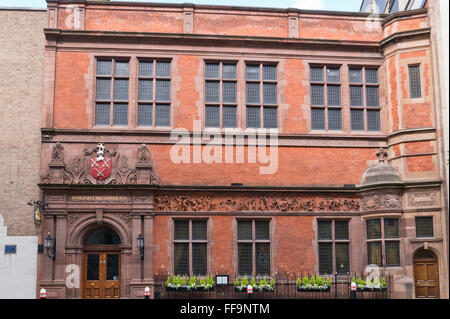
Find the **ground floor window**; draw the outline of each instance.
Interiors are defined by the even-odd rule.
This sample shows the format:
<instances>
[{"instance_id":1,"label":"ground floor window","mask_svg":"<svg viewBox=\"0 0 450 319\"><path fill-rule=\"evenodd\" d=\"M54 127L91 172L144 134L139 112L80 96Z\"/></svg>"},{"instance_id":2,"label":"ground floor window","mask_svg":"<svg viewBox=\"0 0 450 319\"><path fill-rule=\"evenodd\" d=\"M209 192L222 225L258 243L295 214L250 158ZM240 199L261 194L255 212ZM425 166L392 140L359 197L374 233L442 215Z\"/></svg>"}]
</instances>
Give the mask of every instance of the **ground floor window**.
<instances>
[{"instance_id":1,"label":"ground floor window","mask_svg":"<svg viewBox=\"0 0 450 319\"><path fill-rule=\"evenodd\" d=\"M379 219L371 219L366 221L367 233L367 246L368 264L372 264L380 266L400 266L400 249L399 230L398 219L388 218L381 218Z\"/></svg>"},{"instance_id":2,"label":"ground floor window","mask_svg":"<svg viewBox=\"0 0 450 319\"><path fill-rule=\"evenodd\" d=\"M349 230L348 221L344 220L318 220L318 244L319 270L320 274L331 274L335 273L340 274L346 274L350 271L349 246Z\"/></svg>"}]
</instances>

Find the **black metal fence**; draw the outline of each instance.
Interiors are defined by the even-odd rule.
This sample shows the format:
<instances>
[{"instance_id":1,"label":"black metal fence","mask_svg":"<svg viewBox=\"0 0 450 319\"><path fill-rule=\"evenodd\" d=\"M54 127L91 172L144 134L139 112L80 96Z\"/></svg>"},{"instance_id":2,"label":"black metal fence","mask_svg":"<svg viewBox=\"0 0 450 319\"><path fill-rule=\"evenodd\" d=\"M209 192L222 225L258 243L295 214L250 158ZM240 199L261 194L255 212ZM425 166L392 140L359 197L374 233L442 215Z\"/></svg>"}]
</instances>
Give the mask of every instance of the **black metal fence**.
<instances>
[{"instance_id":1,"label":"black metal fence","mask_svg":"<svg viewBox=\"0 0 450 319\"><path fill-rule=\"evenodd\" d=\"M305 277L318 276L317 274L305 273L288 273L284 274L278 274L273 277L275 280L274 292L259 292L254 290L251 298L258 299L351 299L351 284L353 276L357 281L360 276L364 280L367 275L359 273L350 273L342 275L321 276L325 279L329 277L331 282L331 288L327 291L311 291L307 292L299 291L297 285L297 277L301 280ZM228 285L222 286L215 286L213 291L204 292L198 291L167 291L165 285L168 275L162 273L155 275L155 298L168 299L247 299L248 295L245 289L240 292L235 289L234 284L235 276L229 276L229 281ZM384 277L387 283L387 288L383 291L376 291L356 292L356 299L389 299L391 294L392 275L381 272L378 276L380 280Z\"/></svg>"}]
</instances>

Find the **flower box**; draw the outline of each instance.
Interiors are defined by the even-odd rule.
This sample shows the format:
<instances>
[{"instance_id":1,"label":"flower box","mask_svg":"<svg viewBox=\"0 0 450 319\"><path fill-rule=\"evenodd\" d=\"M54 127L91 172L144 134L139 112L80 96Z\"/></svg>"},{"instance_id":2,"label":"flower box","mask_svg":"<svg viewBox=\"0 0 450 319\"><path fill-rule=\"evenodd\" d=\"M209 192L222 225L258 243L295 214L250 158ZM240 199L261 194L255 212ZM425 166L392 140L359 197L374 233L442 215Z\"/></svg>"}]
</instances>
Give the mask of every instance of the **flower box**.
<instances>
[{"instance_id":1,"label":"flower box","mask_svg":"<svg viewBox=\"0 0 450 319\"><path fill-rule=\"evenodd\" d=\"M265 285L267 286L252 286L253 288L253 293L264 292L274 292L274 287L269 285ZM247 287L239 286L234 286L235 292L242 292L247 293Z\"/></svg>"},{"instance_id":2,"label":"flower box","mask_svg":"<svg viewBox=\"0 0 450 319\"><path fill-rule=\"evenodd\" d=\"M298 286L298 291L301 292L330 292L331 288L331 286L312 286Z\"/></svg>"},{"instance_id":3,"label":"flower box","mask_svg":"<svg viewBox=\"0 0 450 319\"><path fill-rule=\"evenodd\" d=\"M196 286L188 286L183 285L179 286L166 286L166 291L169 292L209 292L214 291L214 286L212 287L207 287L198 285Z\"/></svg>"},{"instance_id":4,"label":"flower box","mask_svg":"<svg viewBox=\"0 0 450 319\"><path fill-rule=\"evenodd\" d=\"M357 287L357 292L383 292L387 290L387 287L367 287L363 286L365 287Z\"/></svg>"}]
</instances>

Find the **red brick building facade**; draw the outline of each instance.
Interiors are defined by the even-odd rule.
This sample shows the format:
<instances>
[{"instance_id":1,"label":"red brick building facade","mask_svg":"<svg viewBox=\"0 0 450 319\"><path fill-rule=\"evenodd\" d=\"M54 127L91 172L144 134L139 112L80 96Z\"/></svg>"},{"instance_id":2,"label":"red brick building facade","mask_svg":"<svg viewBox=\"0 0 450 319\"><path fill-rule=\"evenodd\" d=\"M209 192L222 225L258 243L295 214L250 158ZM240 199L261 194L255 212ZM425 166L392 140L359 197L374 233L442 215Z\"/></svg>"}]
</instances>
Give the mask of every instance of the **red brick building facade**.
<instances>
[{"instance_id":1,"label":"red brick building facade","mask_svg":"<svg viewBox=\"0 0 450 319\"><path fill-rule=\"evenodd\" d=\"M45 70L40 189L47 204L41 228L41 240L49 233L56 241L55 259L41 255L38 286L46 288L51 298L117 297L134 298L142 296L144 287L153 287L156 273L255 275L274 275L281 272L339 274L362 272L368 264L377 264L392 275L392 298L448 297L448 259L445 179L440 108L434 94L439 81L435 67L429 16L433 1L424 9L374 17L365 14L182 4L178 5L98 1L48 1L48 26L46 30ZM277 148L255 146L252 136L260 129L268 129L263 136L276 136ZM80 285L67 285L68 264L80 268ZM427 287L416 283L425 266L435 274ZM97 279L110 263L115 265L102 281ZM143 257L136 243L140 233L144 239ZM227 146L227 132L236 138Z\"/></svg>"}]
</instances>

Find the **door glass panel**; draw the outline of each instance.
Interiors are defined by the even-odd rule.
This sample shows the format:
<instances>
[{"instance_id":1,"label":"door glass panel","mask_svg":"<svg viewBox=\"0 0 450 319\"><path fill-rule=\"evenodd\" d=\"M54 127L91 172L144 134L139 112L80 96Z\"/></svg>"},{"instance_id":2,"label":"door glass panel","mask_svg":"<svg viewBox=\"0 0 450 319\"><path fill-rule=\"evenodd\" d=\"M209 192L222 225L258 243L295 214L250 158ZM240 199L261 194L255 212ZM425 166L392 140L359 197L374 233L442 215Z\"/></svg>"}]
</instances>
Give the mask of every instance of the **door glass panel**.
<instances>
[{"instance_id":1,"label":"door glass panel","mask_svg":"<svg viewBox=\"0 0 450 319\"><path fill-rule=\"evenodd\" d=\"M119 255L117 254L107 254L107 280L119 280Z\"/></svg>"},{"instance_id":2,"label":"door glass panel","mask_svg":"<svg viewBox=\"0 0 450 319\"><path fill-rule=\"evenodd\" d=\"M99 254L91 254L87 255L87 267L86 265L87 271L86 270L87 275L87 280L99 280Z\"/></svg>"}]
</instances>

